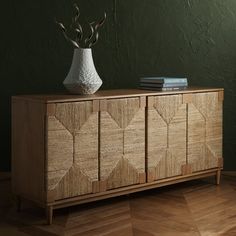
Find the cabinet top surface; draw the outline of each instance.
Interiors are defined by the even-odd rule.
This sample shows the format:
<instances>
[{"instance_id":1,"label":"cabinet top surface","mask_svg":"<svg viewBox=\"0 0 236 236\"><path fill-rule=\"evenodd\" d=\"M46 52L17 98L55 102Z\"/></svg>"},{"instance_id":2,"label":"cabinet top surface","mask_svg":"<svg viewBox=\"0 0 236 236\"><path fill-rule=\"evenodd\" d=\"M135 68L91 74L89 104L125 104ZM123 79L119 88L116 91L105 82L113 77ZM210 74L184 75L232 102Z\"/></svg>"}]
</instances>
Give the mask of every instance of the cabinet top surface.
<instances>
[{"instance_id":1,"label":"cabinet top surface","mask_svg":"<svg viewBox=\"0 0 236 236\"><path fill-rule=\"evenodd\" d=\"M223 88L219 88L199 87L187 87L189 88L183 90L165 91L146 90L136 89L125 89L105 90L101 90L92 95L83 95L61 94L44 94L22 95L17 95L12 97L13 99L17 99L32 100L38 102L48 103L61 102L83 101L90 100L104 99L115 98L124 98L131 97L144 96L165 95L184 94L189 93L212 92L221 91L225 90Z\"/></svg>"}]
</instances>

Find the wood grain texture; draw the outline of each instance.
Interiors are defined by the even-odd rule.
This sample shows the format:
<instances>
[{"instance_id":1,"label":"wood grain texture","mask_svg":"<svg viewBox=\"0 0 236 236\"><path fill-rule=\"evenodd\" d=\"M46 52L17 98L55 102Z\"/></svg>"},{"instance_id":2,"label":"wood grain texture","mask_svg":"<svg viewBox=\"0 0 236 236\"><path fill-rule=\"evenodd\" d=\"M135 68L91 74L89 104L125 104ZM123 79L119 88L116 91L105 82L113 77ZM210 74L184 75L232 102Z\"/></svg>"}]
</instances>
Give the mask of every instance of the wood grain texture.
<instances>
[{"instance_id":1,"label":"wood grain texture","mask_svg":"<svg viewBox=\"0 0 236 236\"><path fill-rule=\"evenodd\" d=\"M48 193L51 201L54 194L54 200L56 200L76 196L93 192L93 182L98 180L98 106L97 102L88 101L90 102L68 103L61 103L55 104L55 116L47 116L47 166L48 166L46 178L47 182L47 190L52 193Z\"/></svg>"},{"instance_id":2,"label":"wood grain texture","mask_svg":"<svg viewBox=\"0 0 236 236\"><path fill-rule=\"evenodd\" d=\"M140 99L140 108L142 108L146 107L146 97L144 96L142 96L138 99Z\"/></svg>"},{"instance_id":3,"label":"wood grain texture","mask_svg":"<svg viewBox=\"0 0 236 236\"><path fill-rule=\"evenodd\" d=\"M45 123L44 119L46 111L46 108L44 104L32 102L21 100L13 99L12 102L12 187L13 193L35 201L43 204L45 197L45 174L45 160L44 156L45 147L45 143L44 136L45 138L44 127Z\"/></svg>"},{"instance_id":4,"label":"wood grain texture","mask_svg":"<svg viewBox=\"0 0 236 236\"><path fill-rule=\"evenodd\" d=\"M219 168L223 168L224 164L224 162L223 158L218 158L218 166Z\"/></svg>"},{"instance_id":5,"label":"wood grain texture","mask_svg":"<svg viewBox=\"0 0 236 236\"><path fill-rule=\"evenodd\" d=\"M190 93L188 94L183 94L182 98L183 96L183 103L190 103L192 100L192 94Z\"/></svg>"},{"instance_id":6,"label":"wood grain texture","mask_svg":"<svg viewBox=\"0 0 236 236\"><path fill-rule=\"evenodd\" d=\"M230 176L226 171L222 176L221 185L215 187L213 178L182 183L163 188L155 189L112 199L105 201L95 202L83 205L72 207L65 210L59 210L55 211L53 221L51 226L45 225L45 218L41 211L31 204L27 202L24 203L24 212L17 213L11 204L4 208L0 207L0 212L4 212L0 217L1 224L0 231L0 235L49 235L68 235L91 236L103 235L118 236L146 236L150 235L171 236L207 236L234 236L236 231L236 223L235 219L236 205L236 176L234 172ZM3 198L8 199L3 195L12 197L9 188L10 183L0 182L0 188L6 190L1 193L1 203Z\"/></svg>"},{"instance_id":7,"label":"wood grain texture","mask_svg":"<svg viewBox=\"0 0 236 236\"><path fill-rule=\"evenodd\" d=\"M79 97L77 102L59 102L46 104L47 100L41 104L40 100L22 97L13 99L12 112L13 174L13 189L15 194L34 201L45 207L51 207L49 213L51 223L53 210L60 208L99 200L190 180L214 175L219 185L221 170L223 166L222 149L222 112L223 90L214 90L187 90L183 93L150 93L156 95L147 97L142 92L139 96L133 97L139 91L132 91L130 96L121 98L122 93L106 93L94 100L83 101L84 97ZM102 97L106 99L96 100ZM110 95L114 99L108 99Z\"/></svg>"},{"instance_id":8,"label":"wood grain texture","mask_svg":"<svg viewBox=\"0 0 236 236\"><path fill-rule=\"evenodd\" d=\"M107 99L124 98L128 98L144 96L168 95L181 94L197 93L206 92L223 91L223 89L221 88L203 87L188 87L188 88L184 90L174 91L162 91L133 89L126 89L104 90L100 90L94 94L92 95L81 95L59 94L55 94L33 95L26 95L16 96L13 98L19 99L23 99L37 101L47 103L71 102L76 102L83 101Z\"/></svg>"},{"instance_id":9,"label":"wood grain texture","mask_svg":"<svg viewBox=\"0 0 236 236\"><path fill-rule=\"evenodd\" d=\"M83 195L71 198L64 199L49 203L48 205L52 205L54 209L57 209L75 205L87 203L104 199L120 196L133 193L151 189L157 188L174 184L196 179L205 178L211 176L217 176L219 170L218 168L214 168L214 169L207 170L193 173L190 175L181 175L168 178L164 179L156 180L157 181L141 184L139 184L131 185L109 190L106 189L107 183L106 181L100 181L100 190L102 186L102 188L105 190L98 193Z\"/></svg>"},{"instance_id":10,"label":"wood grain texture","mask_svg":"<svg viewBox=\"0 0 236 236\"><path fill-rule=\"evenodd\" d=\"M52 104L47 104L46 107L46 112L47 116L54 116L55 114L56 108L56 104L54 103L50 103Z\"/></svg>"},{"instance_id":11,"label":"wood grain texture","mask_svg":"<svg viewBox=\"0 0 236 236\"><path fill-rule=\"evenodd\" d=\"M218 100L218 92L214 92L210 93L205 93L193 94L192 102L188 104L188 163L191 163L193 171L198 171L211 168L218 167L218 158L222 158L222 99Z\"/></svg>"},{"instance_id":12,"label":"wood grain texture","mask_svg":"<svg viewBox=\"0 0 236 236\"><path fill-rule=\"evenodd\" d=\"M223 102L224 98L224 91L219 91L218 94L218 98L219 102Z\"/></svg>"},{"instance_id":13,"label":"wood grain texture","mask_svg":"<svg viewBox=\"0 0 236 236\"><path fill-rule=\"evenodd\" d=\"M187 165L183 165L182 168L182 175L187 175L192 174L192 166L189 164L185 164Z\"/></svg>"},{"instance_id":14,"label":"wood grain texture","mask_svg":"<svg viewBox=\"0 0 236 236\"><path fill-rule=\"evenodd\" d=\"M173 95L171 96L157 96L148 98L151 102L147 104L151 107L148 107L148 125L147 130L148 134L147 139L147 156L148 173L148 181L151 181L168 177L180 175L182 174L182 165L186 164L186 104L182 104L182 95Z\"/></svg>"},{"instance_id":15,"label":"wood grain texture","mask_svg":"<svg viewBox=\"0 0 236 236\"><path fill-rule=\"evenodd\" d=\"M128 99L114 99L103 101L101 101L100 108L102 109L101 114L101 134L100 141L101 145L100 150L101 150L100 157L100 177L102 181L107 180L107 189L117 188L123 186L140 183L139 174L144 173L145 169L145 109L142 105L140 109L140 98L130 98Z\"/></svg>"}]
</instances>

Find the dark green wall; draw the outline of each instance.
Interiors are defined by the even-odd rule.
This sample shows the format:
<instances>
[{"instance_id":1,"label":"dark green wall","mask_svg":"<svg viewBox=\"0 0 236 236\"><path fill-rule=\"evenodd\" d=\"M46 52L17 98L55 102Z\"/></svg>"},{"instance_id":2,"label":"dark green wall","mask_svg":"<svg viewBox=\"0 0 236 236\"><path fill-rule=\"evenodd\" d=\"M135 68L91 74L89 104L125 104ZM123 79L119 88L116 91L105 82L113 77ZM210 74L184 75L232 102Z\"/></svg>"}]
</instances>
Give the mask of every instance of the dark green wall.
<instances>
[{"instance_id":1,"label":"dark green wall","mask_svg":"<svg viewBox=\"0 0 236 236\"><path fill-rule=\"evenodd\" d=\"M60 20L68 23L71 18L72 4L75 1L79 4L83 15L90 21L101 18L104 10L108 13L107 23L102 30L100 41L94 48L94 58L97 69L104 82L103 88L131 88L135 87L140 76L151 75L180 76L187 76L190 85L211 86L225 87L224 124L224 146L225 168L229 170L236 170L236 112L235 108L236 100L236 4L236 0L81 0L40 0L36 1L28 0L2 0L1 5L1 52L1 91L0 108L1 120L0 124L1 136L1 150L0 169L5 170L10 169L10 95L26 93L52 93L64 90L62 83L69 69L73 50L71 46L67 44L53 22L55 15Z\"/></svg>"}]
</instances>

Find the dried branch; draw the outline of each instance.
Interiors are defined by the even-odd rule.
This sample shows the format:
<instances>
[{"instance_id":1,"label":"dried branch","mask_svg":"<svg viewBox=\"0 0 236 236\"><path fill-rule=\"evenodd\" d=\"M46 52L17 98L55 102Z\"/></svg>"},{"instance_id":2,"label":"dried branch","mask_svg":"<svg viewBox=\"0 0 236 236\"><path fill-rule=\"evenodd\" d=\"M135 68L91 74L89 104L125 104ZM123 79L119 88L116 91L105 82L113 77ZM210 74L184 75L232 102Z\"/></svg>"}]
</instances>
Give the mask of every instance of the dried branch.
<instances>
[{"instance_id":1,"label":"dried branch","mask_svg":"<svg viewBox=\"0 0 236 236\"><path fill-rule=\"evenodd\" d=\"M85 39L85 45L92 39L95 31L93 25L95 22L93 22L89 23L90 28L91 32L92 33L88 36L89 37Z\"/></svg>"},{"instance_id":2,"label":"dried branch","mask_svg":"<svg viewBox=\"0 0 236 236\"><path fill-rule=\"evenodd\" d=\"M71 43L73 43L71 44L77 48L79 48L79 44L75 41L69 38L67 35L65 25L64 27L63 23L59 22L55 19L55 23L58 25L62 32L66 40L70 42Z\"/></svg>"},{"instance_id":3,"label":"dried branch","mask_svg":"<svg viewBox=\"0 0 236 236\"><path fill-rule=\"evenodd\" d=\"M107 15L106 16L106 12L104 12L104 17L101 21L97 23L95 27L95 31L99 30L97 29L99 28L105 23Z\"/></svg>"},{"instance_id":4,"label":"dried branch","mask_svg":"<svg viewBox=\"0 0 236 236\"><path fill-rule=\"evenodd\" d=\"M76 41L79 42L82 40L83 36L83 33L82 28L79 24L80 27L74 29L76 33Z\"/></svg>"},{"instance_id":5,"label":"dried branch","mask_svg":"<svg viewBox=\"0 0 236 236\"><path fill-rule=\"evenodd\" d=\"M71 30L72 28L76 35L75 38L75 40L73 40L68 36L66 28L61 22L57 22L55 19L55 22L59 27L67 41L68 41L73 44L74 47L79 48L82 42L84 34L83 31L83 29L80 23L79 24L80 10L77 4L75 2L73 5L75 9L75 15L76 16L72 17L72 22L70 26ZM91 33L89 35L84 41L85 45L89 44L89 48L93 46L97 43L99 36L98 29L105 23L107 15L106 16L106 12L104 12L104 16L94 27L95 22L93 22L89 23ZM93 37L95 39L92 41Z\"/></svg>"},{"instance_id":6,"label":"dried branch","mask_svg":"<svg viewBox=\"0 0 236 236\"><path fill-rule=\"evenodd\" d=\"M98 41L99 36L98 29L105 23L106 19L107 15L106 17L106 12L104 12L104 16L103 19L98 22L95 26L94 28L93 25L95 22L90 23L91 33L89 37L85 40L85 44L86 44L90 41L91 41L95 33L95 39L91 42L90 42L88 47L90 48L95 45Z\"/></svg>"},{"instance_id":7,"label":"dried branch","mask_svg":"<svg viewBox=\"0 0 236 236\"><path fill-rule=\"evenodd\" d=\"M73 21L72 22L72 27L74 23L75 27L76 35L76 40L77 42L82 40L83 36L83 30L81 24L79 22L80 11L78 6L75 2L74 5L73 5L76 11L76 13Z\"/></svg>"},{"instance_id":8,"label":"dried branch","mask_svg":"<svg viewBox=\"0 0 236 236\"><path fill-rule=\"evenodd\" d=\"M96 44L98 42L99 34L100 33L96 32L95 37L95 39L93 40L94 41L89 44L89 48L90 48Z\"/></svg>"},{"instance_id":9,"label":"dried branch","mask_svg":"<svg viewBox=\"0 0 236 236\"><path fill-rule=\"evenodd\" d=\"M74 5L73 5L76 10L76 14L74 20L76 23L80 15L80 11L78 6L75 2Z\"/></svg>"}]
</instances>

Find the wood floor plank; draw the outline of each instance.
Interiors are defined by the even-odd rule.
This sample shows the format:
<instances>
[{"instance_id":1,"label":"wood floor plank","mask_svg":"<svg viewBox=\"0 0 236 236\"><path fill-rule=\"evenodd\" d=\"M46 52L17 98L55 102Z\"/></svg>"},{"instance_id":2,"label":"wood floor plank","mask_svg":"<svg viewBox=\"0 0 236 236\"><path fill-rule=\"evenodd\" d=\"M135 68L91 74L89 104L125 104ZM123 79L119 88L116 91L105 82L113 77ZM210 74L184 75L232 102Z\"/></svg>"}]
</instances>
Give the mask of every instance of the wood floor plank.
<instances>
[{"instance_id":1,"label":"wood floor plank","mask_svg":"<svg viewBox=\"0 0 236 236\"><path fill-rule=\"evenodd\" d=\"M165 193L159 194L156 192L155 196L145 196L140 202L140 199L135 199L131 200L130 204L131 208L131 214L133 227L137 230L137 234L143 235L139 232L144 232L148 235L177 235L177 233L184 235L184 234L195 235L199 235L198 229L193 220L191 216L187 205L184 196L180 194L178 195L169 193Z\"/></svg>"},{"instance_id":2,"label":"wood floor plank","mask_svg":"<svg viewBox=\"0 0 236 236\"><path fill-rule=\"evenodd\" d=\"M202 180L197 180L142 192L120 197L72 207L55 211L54 217L52 225L46 225L44 211L27 202L23 202L23 211L19 213L16 209L12 202L13 197L10 192L10 187L7 186L6 181L0 183L0 187L4 187L5 191L1 194L1 200L6 200L6 204L1 202L0 213L0 235L20 235L43 236L51 235L55 236L59 235L72 236L236 236L236 175L231 173L229 174L223 174L221 183L218 187L214 183L214 178Z\"/></svg>"}]
</instances>

